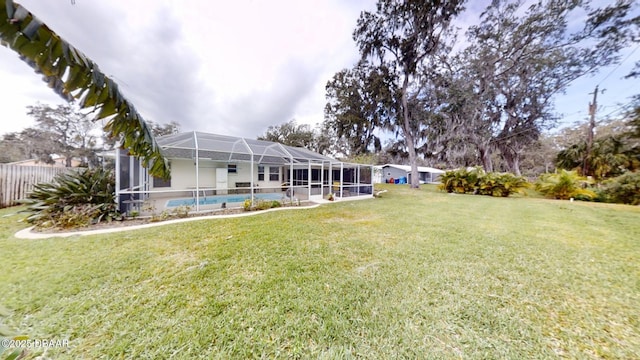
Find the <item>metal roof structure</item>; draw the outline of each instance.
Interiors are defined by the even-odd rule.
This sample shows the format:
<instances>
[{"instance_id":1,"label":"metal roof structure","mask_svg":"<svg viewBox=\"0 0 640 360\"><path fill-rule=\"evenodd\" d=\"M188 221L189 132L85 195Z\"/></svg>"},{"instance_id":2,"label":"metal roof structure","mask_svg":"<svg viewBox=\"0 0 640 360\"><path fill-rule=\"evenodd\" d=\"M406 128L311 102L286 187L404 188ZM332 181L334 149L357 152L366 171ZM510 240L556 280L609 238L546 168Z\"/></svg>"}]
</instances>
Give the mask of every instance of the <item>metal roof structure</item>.
<instances>
[{"instance_id":1,"label":"metal roof structure","mask_svg":"<svg viewBox=\"0 0 640 360\"><path fill-rule=\"evenodd\" d=\"M170 159L193 159L197 157L202 160L207 159L217 161L242 161L276 165L296 163L308 163L339 162L336 160L303 148L288 146L273 142L193 131L158 137L157 142L161 148L164 156Z\"/></svg>"},{"instance_id":2,"label":"metal roof structure","mask_svg":"<svg viewBox=\"0 0 640 360\"><path fill-rule=\"evenodd\" d=\"M169 160L193 160L193 176L187 175L192 181L184 187L186 183L177 181L181 185L165 189L150 189L149 175L138 159L116 149L116 195L121 207L125 200L129 202L127 206L142 201L153 194L161 193L170 195L185 191L192 194L196 211L200 211L200 202L201 194L206 199L205 191L214 191L216 195L223 195L230 191L245 190L253 203L256 192L283 193L293 204L294 196L303 196L309 200L315 197L320 199L329 194L337 194L338 198L361 196L371 197L373 193L373 169L372 165L356 164L348 164L303 148L288 146L273 142L193 131L169 135L155 138L164 157ZM225 162L229 163L244 162L252 164L244 167L243 182L229 185L228 181L218 181L218 174L225 178L228 170L227 166L218 166L215 171L215 185L201 186L200 165L204 161ZM282 184L278 176L277 184L258 184L260 177L254 175L261 170L258 165L269 165L273 167L282 167ZM178 171L189 174L189 167L181 166ZM202 169L210 169L207 176L211 176L211 165L204 165Z\"/></svg>"}]
</instances>

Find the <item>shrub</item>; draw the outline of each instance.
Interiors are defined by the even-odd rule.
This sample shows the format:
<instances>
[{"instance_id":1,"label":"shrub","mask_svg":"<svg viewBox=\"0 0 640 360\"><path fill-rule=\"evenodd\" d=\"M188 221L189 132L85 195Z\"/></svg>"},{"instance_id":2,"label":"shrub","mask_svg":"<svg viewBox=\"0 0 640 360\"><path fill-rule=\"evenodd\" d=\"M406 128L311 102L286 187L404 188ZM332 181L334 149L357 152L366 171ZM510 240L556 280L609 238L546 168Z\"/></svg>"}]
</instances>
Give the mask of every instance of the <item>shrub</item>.
<instances>
[{"instance_id":1,"label":"shrub","mask_svg":"<svg viewBox=\"0 0 640 360\"><path fill-rule=\"evenodd\" d=\"M537 191L550 198L567 200L571 198L579 200L593 200L596 196L595 192L586 188L590 182L585 177L579 176L576 171L562 170L558 173L542 174L537 181L535 187Z\"/></svg>"},{"instance_id":2,"label":"shrub","mask_svg":"<svg viewBox=\"0 0 640 360\"><path fill-rule=\"evenodd\" d=\"M188 217L189 212L191 211L191 207L187 205L181 205L183 206L179 206L174 209L173 210L173 214L174 214L179 218L184 218Z\"/></svg>"},{"instance_id":3,"label":"shrub","mask_svg":"<svg viewBox=\"0 0 640 360\"><path fill-rule=\"evenodd\" d=\"M281 204L278 200L270 201L258 200L255 205L254 208L257 210L264 210L281 206Z\"/></svg>"},{"instance_id":4,"label":"shrub","mask_svg":"<svg viewBox=\"0 0 640 360\"><path fill-rule=\"evenodd\" d=\"M250 199L246 199L244 203L244 210L246 211L257 210L265 210L267 209L281 207L283 204L279 201L275 200L271 201L259 200L255 201L254 205L252 207L251 201Z\"/></svg>"},{"instance_id":5,"label":"shrub","mask_svg":"<svg viewBox=\"0 0 640 360\"><path fill-rule=\"evenodd\" d=\"M165 221L171 218L171 215L168 210L164 210L159 214L158 214L154 212L151 216L149 221L152 222L158 222Z\"/></svg>"},{"instance_id":6,"label":"shrub","mask_svg":"<svg viewBox=\"0 0 640 360\"><path fill-rule=\"evenodd\" d=\"M606 202L617 203L621 203L635 205L640 205L640 171L635 172L628 172L615 178L605 181L602 188L599 192L599 200Z\"/></svg>"},{"instance_id":7,"label":"shrub","mask_svg":"<svg viewBox=\"0 0 640 360\"><path fill-rule=\"evenodd\" d=\"M33 213L27 219L27 221L41 227L55 227L68 228L79 227L104 221L121 220L122 216L118 211L115 199L115 181L111 171L100 169L88 169L83 171L63 173L56 176L51 183L44 183L35 185L34 190L22 202L28 205L26 211Z\"/></svg>"},{"instance_id":8,"label":"shrub","mask_svg":"<svg viewBox=\"0 0 640 360\"><path fill-rule=\"evenodd\" d=\"M507 197L511 194L521 192L530 185L525 178L509 173L485 173L483 169L476 167L471 169L462 169L445 172L441 177L441 183L439 188L450 193L462 193L494 196L497 197Z\"/></svg>"},{"instance_id":9,"label":"shrub","mask_svg":"<svg viewBox=\"0 0 640 360\"><path fill-rule=\"evenodd\" d=\"M79 205L74 205L58 215L55 221L48 220L41 224L44 227L54 227L68 229L72 228L85 227L91 225L93 219L99 216L99 209L89 204L83 204Z\"/></svg>"},{"instance_id":10,"label":"shrub","mask_svg":"<svg viewBox=\"0 0 640 360\"><path fill-rule=\"evenodd\" d=\"M475 193L475 191L478 179L484 172L481 168L477 167L470 170L465 168L456 170L448 171L441 175L440 179L441 181L439 188L448 192L449 193L458 193L462 194L467 193Z\"/></svg>"}]
</instances>

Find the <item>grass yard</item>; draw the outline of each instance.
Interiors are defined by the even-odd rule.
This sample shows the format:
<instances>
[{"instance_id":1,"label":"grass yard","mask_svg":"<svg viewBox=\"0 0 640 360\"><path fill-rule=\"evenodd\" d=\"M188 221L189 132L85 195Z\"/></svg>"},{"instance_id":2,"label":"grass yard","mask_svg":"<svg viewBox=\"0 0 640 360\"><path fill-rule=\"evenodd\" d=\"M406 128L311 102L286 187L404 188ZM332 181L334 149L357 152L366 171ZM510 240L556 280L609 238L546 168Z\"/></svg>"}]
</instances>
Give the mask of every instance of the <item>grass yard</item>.
<instances>
[{"instance_id":1,"label":"grass yard","mask_svg":"<svg viewBox=\"0 0 640 360\"><path fill-rule=\"evenodd\" d=\"M271 358L370 359L395 358L585 358L640 359L640 207L522 198L496 198L441 193L430 186L415 192L404 186L378 186L389 191L379 199L337 203L313 209L275 212L237 219L200 221L106 235L39 240L17 240L12 233L25 226L16 222L24 215L9 215L17 209L0 209L0 303L11 311L4 324L35 339L70 339L68 349L47 349L46 358L192 358L221 359ZM31 358L42 354L42 349L31 352Z\"/></svg>"}]
</instances>

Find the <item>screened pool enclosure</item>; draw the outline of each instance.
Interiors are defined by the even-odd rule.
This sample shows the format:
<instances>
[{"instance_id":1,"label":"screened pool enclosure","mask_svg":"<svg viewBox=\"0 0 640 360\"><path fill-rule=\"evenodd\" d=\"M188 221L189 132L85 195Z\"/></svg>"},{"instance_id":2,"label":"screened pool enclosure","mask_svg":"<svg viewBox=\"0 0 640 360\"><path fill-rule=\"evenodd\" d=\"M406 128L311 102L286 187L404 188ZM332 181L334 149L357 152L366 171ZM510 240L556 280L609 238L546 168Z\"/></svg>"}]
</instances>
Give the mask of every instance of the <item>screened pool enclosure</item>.
<instances>
[{"instance_id":1,"label":"screened pool enclosure","mask_svg":"<svg viewBox=\"0 0 640 360\"><path fill-rule=\"evenodd\" d=\"M116 159L116 194L123 212L149 207L160 210L168 210L181 206L187 206L196 211L242 206L247 199L253 202L278 200L284 202L317 201L325 199L332 193L336 200L366 197L371 197L373 192L373 167L368 165L344 163L303 148L287 146L271 142L198 132L187 132L156 138L171 167L171 178L167 180L150 177L137 158L129 156L125 151L119 149Z\"/></svg>"}]
</instances>

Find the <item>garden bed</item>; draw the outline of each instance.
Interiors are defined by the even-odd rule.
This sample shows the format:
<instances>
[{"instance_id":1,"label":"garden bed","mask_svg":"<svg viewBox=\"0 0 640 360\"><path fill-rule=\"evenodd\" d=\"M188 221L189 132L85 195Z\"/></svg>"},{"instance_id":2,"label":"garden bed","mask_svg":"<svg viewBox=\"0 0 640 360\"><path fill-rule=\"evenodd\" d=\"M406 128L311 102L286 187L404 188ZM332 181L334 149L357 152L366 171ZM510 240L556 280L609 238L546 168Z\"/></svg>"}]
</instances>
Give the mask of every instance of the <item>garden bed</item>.
<instances>
[{"instance_id":1,"label":"garden bed","mask_svg":"<svg viewBox=\"0 0 640 360\"><path fill-rule=\"evenodd\" d=\"M127 217L119 221L104 221L88 226L69 228L47 227L39 227L37 226L32 229L33 232L48 234L46 233L62 233L86 231L105 229L128 227L156 223L161 223L173 220L188 218L192 218L212 216L219 216L234 215L252 212L260 212L266 209L258 209L246 210L243 208L226 208L196 212L164 213L145 216ZM301 202L300 205L296 204L283 204L279 207L285 208L292 207L297 207L306 208L315 204L311 202Z\"/></svg>"}]
</instances>

